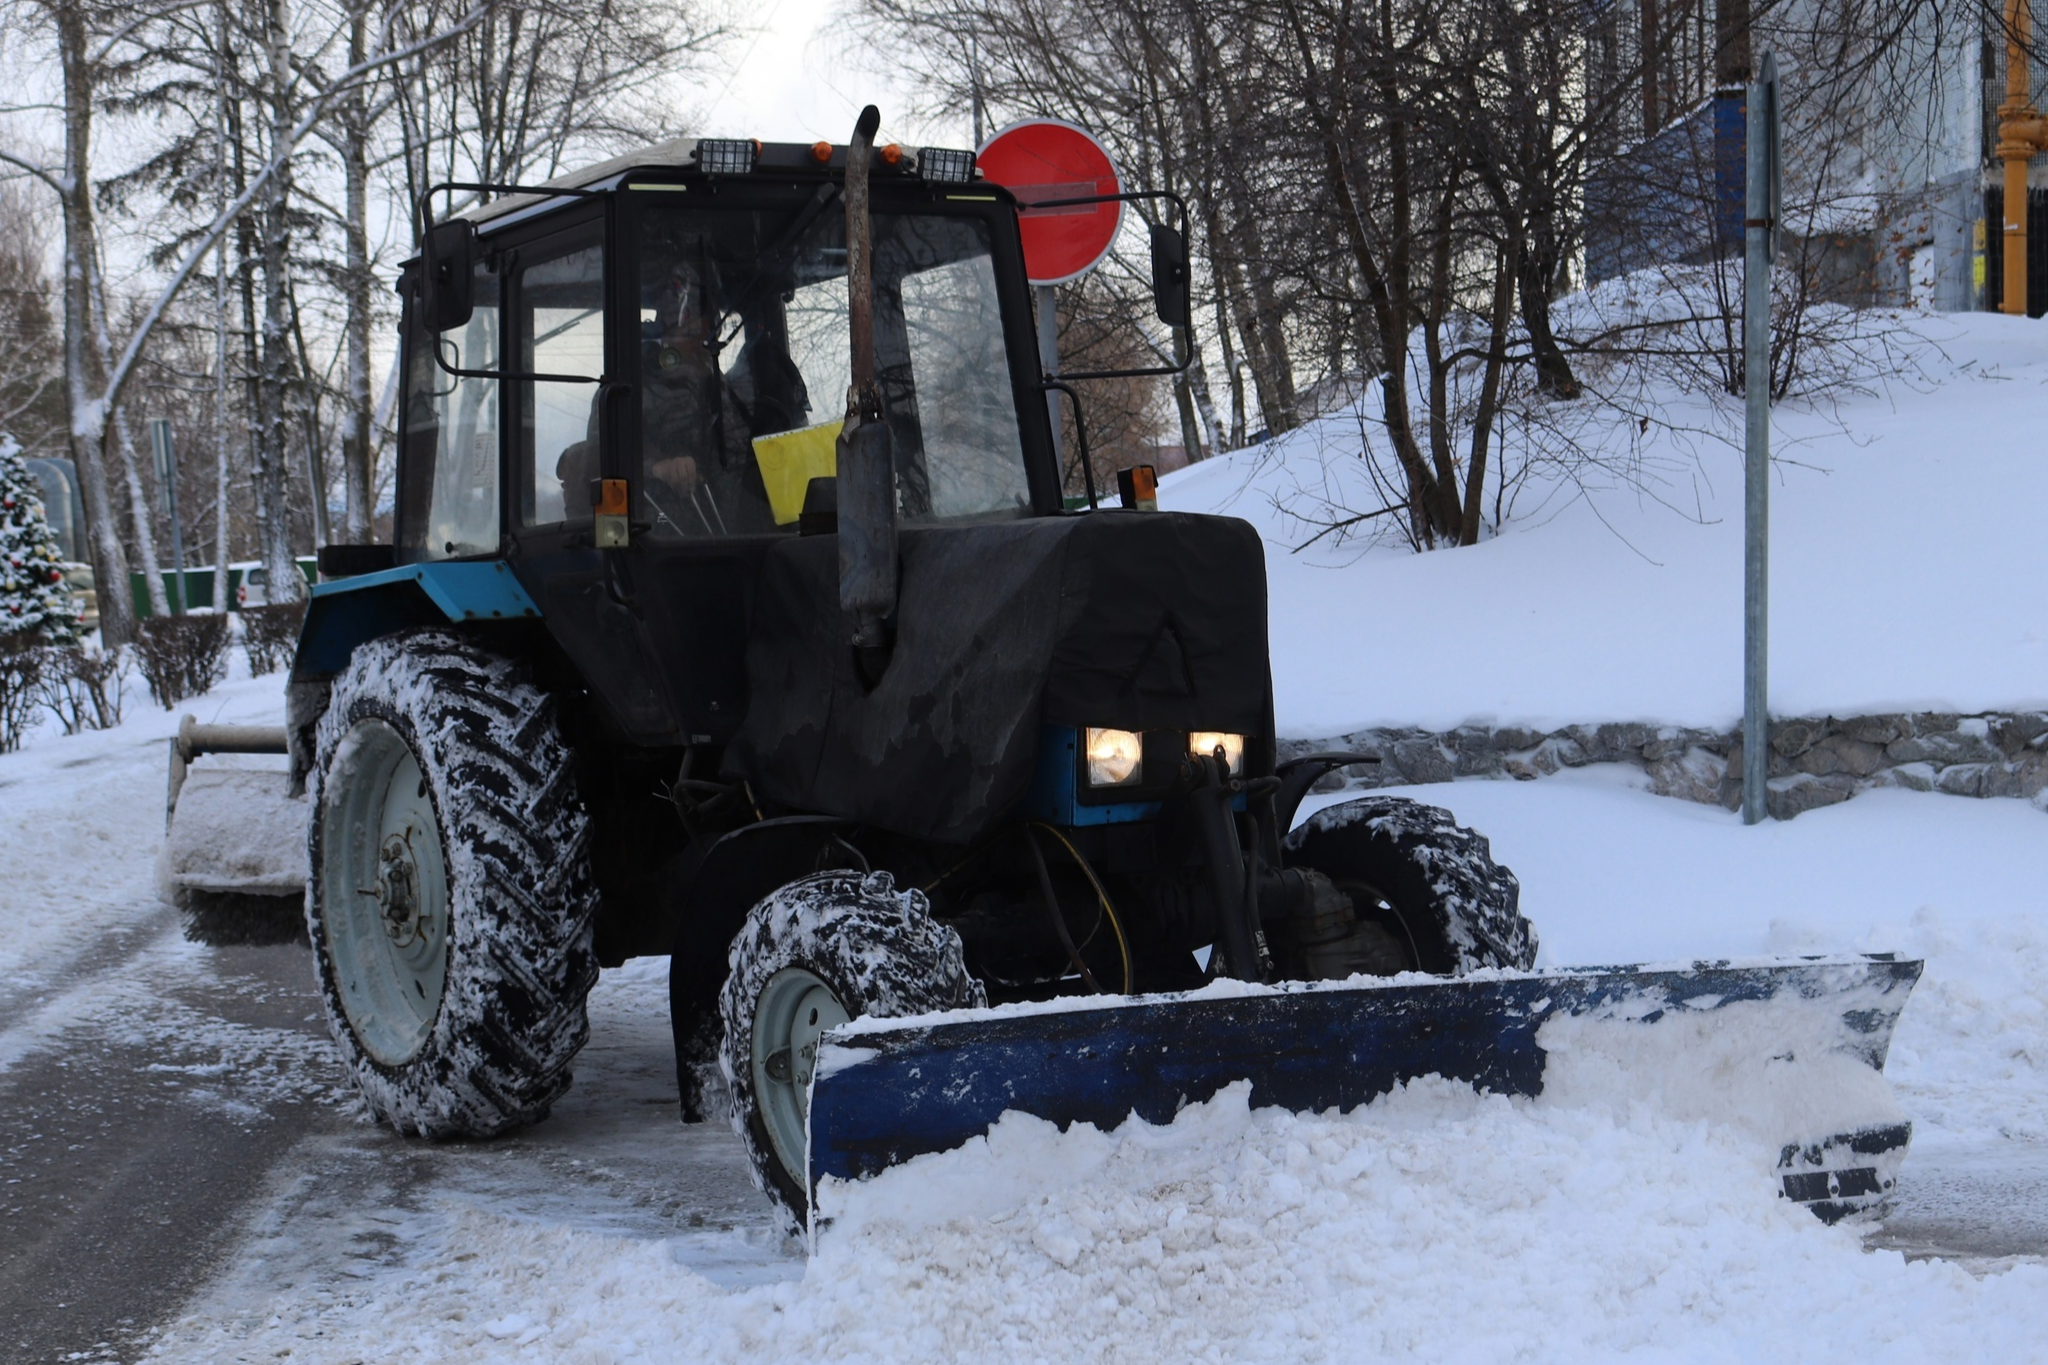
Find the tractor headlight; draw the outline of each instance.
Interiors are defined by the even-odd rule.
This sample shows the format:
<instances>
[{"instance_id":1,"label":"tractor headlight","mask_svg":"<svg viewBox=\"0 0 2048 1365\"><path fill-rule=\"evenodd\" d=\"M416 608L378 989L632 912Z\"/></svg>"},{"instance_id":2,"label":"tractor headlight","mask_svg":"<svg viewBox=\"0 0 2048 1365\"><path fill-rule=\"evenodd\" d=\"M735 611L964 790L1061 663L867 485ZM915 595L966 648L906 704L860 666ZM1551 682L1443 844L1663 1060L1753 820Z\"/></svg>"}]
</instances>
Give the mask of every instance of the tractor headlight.
<instances>
[{"instance_id":1,"label":"tractor headlight","mask_svg":"<svg viewBox=\"0 0 2048 1365\"><path fill-rule=\"evenodd\" d=\"M1142 741L1137 733L1116 729L1090 727L1086 731L1085 755L1088 783L1094 787L1117 787L1134 785L1142 781Z\"/></svg>"},{"instance_id":2,"label":"tractor headlight","mask_svg":"<svg viewBox=\"0 0 2048 1365\"><path fill-rule=\"evenodd\" d=\"M918 171L923 178L932 181L963 182L972 181L975 165L975 153L971 151L928 147L921 150L918 157Z\"/></svg>"},{"instance_id":3,"label":"tractor headlight","mask_svg":"<svg viewBox=\"0 0 2048 1365\"><path fill-rule=\"evenodd\" d=\"M707 174L746 174L753 170L761 151L761 144L756 139L736 139L707 138L697 141L696 156L699 169Z\"/></svg>"},{"instance_id":4,"label":"tractor headlight","mask_svg":"<svg viewBox=\"0 0 2048 1365\"><path fill-rule=\"evenodd\" d=\"M1242 775L1245 736L1222 732L1194 732L1189 735L1188 747L1191 756L1214 756L1220 748L1230 775Z\"/></svg>"}]
</instances>

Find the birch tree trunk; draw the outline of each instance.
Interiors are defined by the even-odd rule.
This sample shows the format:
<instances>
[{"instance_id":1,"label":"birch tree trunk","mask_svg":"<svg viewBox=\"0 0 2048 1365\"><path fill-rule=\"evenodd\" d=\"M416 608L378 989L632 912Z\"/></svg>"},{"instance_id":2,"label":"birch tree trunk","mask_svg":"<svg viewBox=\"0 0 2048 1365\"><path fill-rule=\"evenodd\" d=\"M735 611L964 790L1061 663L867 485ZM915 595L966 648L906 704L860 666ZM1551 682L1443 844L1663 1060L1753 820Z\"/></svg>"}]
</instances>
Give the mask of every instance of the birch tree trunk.
<instances>
[{"instance_id":1,"label":"birch tree trunk","mask_svg":"<svg viewBox=\"0 0 2048 1365\"><path fill-rule=\"evenodd\" d=\"M228 373L228 234L222 233L215 247L215 376L214 399L217 517L212 601L216 612L227 611L230 579L231 536L232 446L230 431L230 383ZM215 205L217 217L229 202L228 103L227 63L229 19L225 0L216 5L216 50Z\"/></svg>"},{"instance_id":2,"label":"birch tree trunk","mask_svg":"<svg viewBox=\"0 0 2048 1365\"><path fill-rule=\"evenodd\" d=\"M163 617L169 615L170 611L153 527L151 503L140 474L139 460L125 412L116 405L112 410L112 424L121 462L123 478L129 498L135 547L140 560L146 596L152 616Z\"/></svg>"},{"instance_id":3,"label":"birch tree trunk","mask_svg":"<svg viewBox=\"0 0 2048 1365\"><path fill-rule=\"evenodd\" d=\"M371 375L372 286L368 231L368 200L369 160L367 99L359 88L342 106L345 189L345 395L339 427L345 502L342 541L353 544L370 543L374 513L373 426ZM367 15L360 7L350 19L350 66L360 65L366 56Z\"/></svg>"},{"instance_id":4,"label":"birch tree trunk","mask_svg":"<svg viewBox=\"0 0 2048 1365\"><path fill-rule=\"evenodd\" d=\"M122 477L128 496L134 547L140 560L146 598L152 615L159 617L170 615L169 603L160 569L161 562L153 528L152 508L140 472L136 447L125 411L116 402L109 404L107 413L120 456ZM94 334L103 376L111 375L115 362L109 327L109 306L104 285L104 272L94 268Z\"/></svg>"},{"instance_id":5,"label":"birch tree trunk","mask_svg":"<svg viewBox=\"0 0 2048 1365\"><path fill-rule=\"evenodd\" d=\"M106 469L107 412L103 400L105 370L95 338L95 264L98 258L97 227L91 193L90 153L96 85L85 14L75 0L54 0L49 11L58 41L61 68L65 154L59 189L64 225L63 333L70 450L77 472L88 525L102 640L110 646L126 644L134 638L135 618L129 588L129 564L119 535Z\"/></svg>"},{"instance_id":6,"label":"birch tree trunk","mask_svg":"<svg viewBox=\"0 0 2048 1365\"><path fill-rule=\"evenodd\" d=\"M1205 365L1198 346L1191 359L1190 372L1185 381L1187 389L1206 435L1206 443L1199 456L1190 450L1190 463L1199 458L1205 459L1222 452L1224 433L1218 419Z\"/></svg>"},{"instance_id":7,"label":"birch tree trunk","mask_svg":"<svg viewBox=\"0 0 2048 1365\"><path fill-rule=\"evenodd\" d=\"M260 260L264 296L258 376L257 430L253 441L257 523L270 603L296 601L306 594L291 548L287 450L291 440L289 388L294 373L289 288L289 224L287 216L292 180L290 162L284 159L262 188ZM267 65L263 78L268 141L271 157L282 159L292 144L292 57L287 0L268 0L265 8Z\"/></svg>"}]
</instances>

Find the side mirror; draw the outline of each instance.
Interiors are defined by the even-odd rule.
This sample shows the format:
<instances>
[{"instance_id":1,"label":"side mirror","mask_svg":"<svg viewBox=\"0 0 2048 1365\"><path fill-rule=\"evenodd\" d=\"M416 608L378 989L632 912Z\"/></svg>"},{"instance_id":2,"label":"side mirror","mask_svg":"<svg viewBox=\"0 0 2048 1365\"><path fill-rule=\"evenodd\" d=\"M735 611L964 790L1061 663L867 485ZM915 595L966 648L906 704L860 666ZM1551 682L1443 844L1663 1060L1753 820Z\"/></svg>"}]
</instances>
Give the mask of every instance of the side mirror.
<instances>
[{"instance_id":1,"label":"side mirror","mask_svg":"<svg viewBox=\"0 0 2048 1365\"><path fill-rule=\"evenodd\" d=\"M1189 325L1191 313L1191 281L1186 240L1178 230L1162 225L1153 225L1150 230L1152 283L1157 317L1170 326L1184 327Z\"/></svg>"},{"instance_id":2,"label":"side mirror","mask_svg":"<svg viewBox=\"0 0 2048 1365\"><path fill-rule=\"evenodd\" d=\"M468 323L474 311L473 281L477 239L475 224L463 218L433 224L424 237L422 253L420 319L428 331L440 334Z\"/></svg>"}]
</instances>

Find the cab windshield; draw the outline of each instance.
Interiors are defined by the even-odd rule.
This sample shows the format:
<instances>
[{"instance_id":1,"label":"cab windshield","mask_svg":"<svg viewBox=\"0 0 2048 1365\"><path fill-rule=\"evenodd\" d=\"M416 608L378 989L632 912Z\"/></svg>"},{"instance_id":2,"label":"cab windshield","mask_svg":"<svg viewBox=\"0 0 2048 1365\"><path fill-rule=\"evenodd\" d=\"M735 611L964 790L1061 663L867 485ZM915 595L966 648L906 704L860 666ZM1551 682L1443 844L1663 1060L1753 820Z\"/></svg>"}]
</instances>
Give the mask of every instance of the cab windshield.
<instances>
[{"instance_id":1,"label":"cab windshield","mask_svg":"<svg viewBox=\"0 0 2048 1365\"><path fill-rule=\"evenodd\" d=\"M639 214L637 391L643 515L659 537L694 537L768 532L795 524L811 480L834 474L834 446L850 381L844 208L834 193L793 208L756 210L653 203ZM873 220L874 329L878 376L893 437L902 518L911 522L1025 513L1030 500L987 226L974 217L877 212ZM589 484L582 471L564 470L561 486L565 503Z\"/></svg>"}]
</instances>

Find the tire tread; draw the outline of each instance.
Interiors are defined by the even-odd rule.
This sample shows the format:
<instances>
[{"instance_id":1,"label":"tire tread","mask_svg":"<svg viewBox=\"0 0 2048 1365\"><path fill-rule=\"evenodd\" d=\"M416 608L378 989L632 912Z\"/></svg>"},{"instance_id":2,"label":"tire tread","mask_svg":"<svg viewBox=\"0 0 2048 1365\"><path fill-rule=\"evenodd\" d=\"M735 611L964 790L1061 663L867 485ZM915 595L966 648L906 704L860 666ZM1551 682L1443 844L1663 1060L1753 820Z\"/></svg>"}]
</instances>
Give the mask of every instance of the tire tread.
<instances>
[{"instance_id":1,"label":"tire tread","mask_svg":"<svg viewBox=\"0 0 2048 1365\"><path fill-rule=\"evenodd\" d=\"M571 1063L588 1038L586 998L599 973L591 937L599 897L590 865L590 819L575 790L569 750L559 731L554 700L533 683L524 667L448 630L429 629L389 636L361 646L335 683L328 710L319 722L309 843L313 879L307 899L307 929L315 945L321 991L336 1044L374 1114L403 1131L433 1138L490 1136L540 1120L572 1083ZM319 881L321 805L335 747L351 725L367 717L382 719L407 736L426 776L444 832L452 919L448 979L441 1010L422 1053L402 1068L381 1066L355 1044L326 957Z\"/></svg>"}]
</instances>

